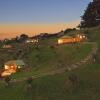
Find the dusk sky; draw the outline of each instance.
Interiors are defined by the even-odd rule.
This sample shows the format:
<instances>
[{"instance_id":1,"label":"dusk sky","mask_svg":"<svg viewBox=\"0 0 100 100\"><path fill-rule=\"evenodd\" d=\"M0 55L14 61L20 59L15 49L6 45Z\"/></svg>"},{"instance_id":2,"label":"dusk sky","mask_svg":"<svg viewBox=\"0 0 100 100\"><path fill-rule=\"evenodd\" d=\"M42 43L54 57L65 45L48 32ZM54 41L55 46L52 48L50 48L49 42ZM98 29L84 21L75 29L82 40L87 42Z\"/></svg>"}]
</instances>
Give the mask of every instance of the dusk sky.
<instances>
[{"instance_id":1,"label":"dusk sky","mask_svg":"<svg viewBox=\"0 0 100 100\"><path fill-rule=\"evenodd\" d=\"M83 13L87 5L91 0L0 0L0 38L11 37L15 36L15 34L25 33L29 33L31 35L40 33L45 32L52 33L57 32L63 29L65 29L69 27L74 27L78 25L80 20L80 17Z\"/></svg>"}]
</instances>

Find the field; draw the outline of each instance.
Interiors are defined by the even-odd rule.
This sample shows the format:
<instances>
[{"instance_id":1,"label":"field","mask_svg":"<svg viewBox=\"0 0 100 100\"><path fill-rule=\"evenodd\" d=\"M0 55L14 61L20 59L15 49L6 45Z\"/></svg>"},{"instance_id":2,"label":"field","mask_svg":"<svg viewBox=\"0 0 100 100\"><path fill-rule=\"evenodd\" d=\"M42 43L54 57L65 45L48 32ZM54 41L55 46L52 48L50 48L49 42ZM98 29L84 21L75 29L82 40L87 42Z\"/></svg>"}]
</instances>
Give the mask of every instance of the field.
<instances>
[{"instance_id":1,"label":"field","mask_svg":"<svg viewBox=\"0 0 100 100\"><path fill-rule=\"evenodd\" d=\"M88 33L90 40L90 41L95 42L97 43L98 47L97 57L95 62L91 59L86 63L78 68L70 71L66 70L63 73L51 75L46 75L42 77L41 78L42 74L47 73L53 70L53 71L61 68L64 67L70 66L70 65L80 61L81 60L87 56L91 50L92 47L91 44L86 43L70 45L63 45L55 47L47 47L43 46L38 49L34 48L33 47L33 51L24 57L25 62L27 57L28 61L29 60L32 66L30 66L31 68L32 69L28 71L30 72L20 72L13 75L11 77L15 79L20 79L24 77L36 76L36 78L33 79L32 86L32 90L29 92L26 91L26 81L11 83L9 87L5 87L5 83L4 85L1 81L0 86L0 99L3 100L100 100L100 65L100 34L99 36L100 31L98 28L94 28L92 29L88 29ZM74 87L73 83L72 85L68 78L73 72L76 76L77 75L79 81L78 82ZM40 77L39 79L38 77L39 75Z\"/></svg>"}]
</instances>

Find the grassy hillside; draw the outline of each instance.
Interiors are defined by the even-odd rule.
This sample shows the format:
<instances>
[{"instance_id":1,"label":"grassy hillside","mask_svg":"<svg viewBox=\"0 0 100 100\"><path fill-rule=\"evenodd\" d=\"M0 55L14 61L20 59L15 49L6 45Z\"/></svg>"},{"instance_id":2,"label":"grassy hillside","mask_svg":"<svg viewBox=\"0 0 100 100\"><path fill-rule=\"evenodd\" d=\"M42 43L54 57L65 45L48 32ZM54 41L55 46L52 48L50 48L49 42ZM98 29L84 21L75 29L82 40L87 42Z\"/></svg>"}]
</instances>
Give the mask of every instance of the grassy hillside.
<instances>
[{"instance_id":1,"label":"grassy hillside","mask_svg":"<svg viewBox=\"0 0 100 100\"><path fill-rule=\"evenodd\" d=\"M98 50L97 59L95 63L91 60L87 63L81 66L80 67L80 68L70 71L65 71L64 73L60 74L51 75L39 78L33 80L33 84L32 89L30 92L27 92L25 88L26 86L26 82L14 83L10 84L12 85L8 87L5 87L5 85L1 83L0 84L0 99L3 100L100 100L100 30L96 29L89 29L88 32L89 32L89 36L91 40L97 42L99 50L98 48ZM86 45L80 45L79 48L80 48L78 52L75 46L73 49L73 46L67 46L63 45L59 47L53 49L48 47L46 48L42 48L41 51L38 51L34 50L29 56L30 59L34 59L34 61L32 61L33 70L38 72L38 71L42 72L42 68L44 72L44 70L49 71L49 66L59 64L55 61L61 60L63 59L64 63L73 63L83 58L89 51L90 45L84 44ZM68 80L68 76L72 74L73 72L76 76L77 75L79 81L76 85L70 84L72 83ZM17 75L17 77L22 76L22 74L18 76L16 73L15 78ZM55 66L54 66L50 69L54 70ZM45 63L41 63L45 61L46 62L47 62L45 67ZM36 58L37 54L39 58L38 59ZM67 55L68 53L68 57L63 55ZM50 56L47 55L49 54ZM39 59L42 58L44 59ZM49 61L50 59L50 63ZM54 53L55 52L57 53ZM59 54L61 55L58 55ZM67 61L68 59L68 62ZM30 73L31 75L31 72Z\"/></svg>"},{"instance_id":2,"label":"grassy hillside","mask_svg":"<svg viewBox=\"0 0 100 100\"><path fill-rule=\"evenodd\" d=\"M28 55L25 59L26 60L29 62L30 62L30 66L27 67L30 67L30 70L26 72L20 72L12 75L12 78L17 78L17 79L19 78L31 76L39 76L45 73L59 69L64 67L68 67L73 64L79 61L87 56L91 50L92 46L91 44L76 44L72 45L63 45L57 46L52 48L51 46L47 47L43 47L45 46L39 48L39 49L34 48L32 52L29 54Z\"/></svg>"}]
</instances>

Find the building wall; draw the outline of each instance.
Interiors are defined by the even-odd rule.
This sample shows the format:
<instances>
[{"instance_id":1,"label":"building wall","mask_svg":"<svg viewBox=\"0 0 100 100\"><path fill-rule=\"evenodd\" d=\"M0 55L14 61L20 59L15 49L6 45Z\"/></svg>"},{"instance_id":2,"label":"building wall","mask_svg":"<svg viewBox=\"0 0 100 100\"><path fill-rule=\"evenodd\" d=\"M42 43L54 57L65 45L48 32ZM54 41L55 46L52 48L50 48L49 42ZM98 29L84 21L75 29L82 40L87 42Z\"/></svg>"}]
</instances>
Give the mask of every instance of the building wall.
<instances>
[{"instance_id":1,"label":"building wall","mask_svg":"<svg viewBox=\"0 0 100 100\"><path fill-rule=\"evenodd\" d=\"M80 42L82 40L78 37L74 37L76 38L70 38L58 39L58 44L69 43Z\"/></svg>"}]
</instances>

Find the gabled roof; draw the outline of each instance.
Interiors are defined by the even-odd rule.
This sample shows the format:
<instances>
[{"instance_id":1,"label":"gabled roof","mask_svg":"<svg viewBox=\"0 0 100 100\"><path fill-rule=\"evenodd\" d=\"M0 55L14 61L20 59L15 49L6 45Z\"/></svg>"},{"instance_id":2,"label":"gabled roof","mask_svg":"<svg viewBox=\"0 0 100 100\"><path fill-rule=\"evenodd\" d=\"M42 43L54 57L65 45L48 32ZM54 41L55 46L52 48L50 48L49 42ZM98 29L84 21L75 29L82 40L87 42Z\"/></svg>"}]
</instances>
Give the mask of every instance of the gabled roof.
<instances>
[{"instance_id":1,"label":"gabled roof","mask_svg":"<svg viewBox=\"0 0 100 100\"><path fill-rule=\"evenodd\" d=\"M11 64L16 65L24 65L26 64L22 61L24 60L13 60L6 62L5 65L13 65Z\"/></svg>"},{"instance_id":2,"label":"gabled roof","mask_svg":"<svg viewBox=\"0 0 100 100\"><path fill-rule=\"evenodd\" d=\"M16 60L16 64L20 65L24 65L26 64L22 61L24 60Z\"/></svg>"},{"instance_id":3,"label":"gabled roof","mask_svg":"<svg viewBox=\"0 0 100 100\"><path fill-rule=\"evenodd\" d=\"M72 38L71 36L66 35L62 37L61 38L61 39Z\"/></svg>"}]
</instances>

